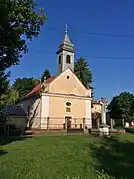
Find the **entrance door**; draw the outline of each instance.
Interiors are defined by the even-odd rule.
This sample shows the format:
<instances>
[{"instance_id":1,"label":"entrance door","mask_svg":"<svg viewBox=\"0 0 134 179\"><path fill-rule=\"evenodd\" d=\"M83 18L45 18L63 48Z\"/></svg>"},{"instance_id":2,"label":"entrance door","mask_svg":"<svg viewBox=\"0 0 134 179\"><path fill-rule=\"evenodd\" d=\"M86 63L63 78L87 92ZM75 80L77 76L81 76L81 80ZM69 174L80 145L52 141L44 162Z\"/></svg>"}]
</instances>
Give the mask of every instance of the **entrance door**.
<instances>
[{"instance_id":1,"label":"entrance door","mask_svg":"<svg viewBox=\"0 0 134 179\"><path fill-rule=\"evenodd\" d=\"M65 116L65 119L67 123L67 129L70 129L71 127L71 117L67 116L66 118Z\"/></svg>"}]
</instances>

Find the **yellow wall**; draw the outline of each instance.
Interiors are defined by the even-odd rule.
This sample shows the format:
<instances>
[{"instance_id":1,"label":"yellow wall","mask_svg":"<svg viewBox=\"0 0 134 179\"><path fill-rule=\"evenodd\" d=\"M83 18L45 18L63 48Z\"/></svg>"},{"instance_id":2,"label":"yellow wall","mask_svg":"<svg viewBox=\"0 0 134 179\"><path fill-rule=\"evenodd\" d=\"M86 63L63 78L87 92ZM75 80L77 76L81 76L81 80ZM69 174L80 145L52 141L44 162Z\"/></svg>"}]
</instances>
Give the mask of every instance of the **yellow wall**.
<instances>
[{"instance_id":1,"label":"yellow wall","mask_svg":"<svg viewBox=\"0 0 134 179\"><path fill-rule=\"evenodd\" d=\"M72 122L71 120L72 127L75 127L75 124L77 124L76 128L77 126L79 129L81 122L83 125L83 116L84 118L86 114L85 104L85 100L83 99L77 99L62 97L52 97L51 95L50 100L49 117L50 117L49 124L50 128L60 128L62 129L65 122L65 116L71 116L72 118ZM66 112L66 103L67 101L71 102L72 106L71 107L71 112Z\"/></svg>"},{"instance_id":2,"label":"yellow wall","mask_svg":"<svg viewBox=\"0 0 134 179\"><path fill-rule=\"evenodd\" d=\"M53 93L68 94L72 94L80 96L86 96L87 94L87 90L81 83L70 69L69 69L64 72L51 83L50 82L49 88L49 92ZM69 79L67 79L67 76L69 76Z\"/></svg>"}]
</instances>

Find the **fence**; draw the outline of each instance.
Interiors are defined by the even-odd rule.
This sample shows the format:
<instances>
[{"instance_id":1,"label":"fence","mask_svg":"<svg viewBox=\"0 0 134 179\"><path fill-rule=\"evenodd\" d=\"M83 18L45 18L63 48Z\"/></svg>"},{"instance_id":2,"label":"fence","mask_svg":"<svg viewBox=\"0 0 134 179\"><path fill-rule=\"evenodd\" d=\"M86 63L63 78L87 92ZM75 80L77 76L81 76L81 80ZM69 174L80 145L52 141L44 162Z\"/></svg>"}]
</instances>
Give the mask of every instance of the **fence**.
<instances>
[{"instance_id":1,"label":"fence","mask_svg":"<svg viewBox=\"0 0 134 179\"><path fill-rule=\"evenodd\" d=\"M113 119L113 126L124 126L124 119ZM107 119L107 124L110 125L110 120L112 119Z\"/></svg>"},{"instance_id":2,"label":"fence","mask_svg":"<svg viewBox=\"0 0 134 179\"><path fill-rule=\"evenodd\" d=\"M71 129L84 129L85 123L85 118L73 118L69 117L61 118L53 118L47 117L49 118L42 118L41 121L41 128L45 128L49 130L49 129L53 130L54 129L64 129L62 130Z\"/></svg>"},{"instance_id":3,"label":"fence","mask_svg":"<svg viewBox=\"0 0 134 179\"><path fill-rule=\"evenodd\" d=\"M53 130L72 130L70 129L77 130L83 130L87 128L91 128L92 124L92 122L91 118L77 118L69 117L69 116L64 118L56 117L29 117L25 118L22 120L20 120L20 118L14 116L14 117L10 122L10 123L15 125L18 128L24 128L26 127L30 129L36 129Z\"/></svg>"}]
</instances>

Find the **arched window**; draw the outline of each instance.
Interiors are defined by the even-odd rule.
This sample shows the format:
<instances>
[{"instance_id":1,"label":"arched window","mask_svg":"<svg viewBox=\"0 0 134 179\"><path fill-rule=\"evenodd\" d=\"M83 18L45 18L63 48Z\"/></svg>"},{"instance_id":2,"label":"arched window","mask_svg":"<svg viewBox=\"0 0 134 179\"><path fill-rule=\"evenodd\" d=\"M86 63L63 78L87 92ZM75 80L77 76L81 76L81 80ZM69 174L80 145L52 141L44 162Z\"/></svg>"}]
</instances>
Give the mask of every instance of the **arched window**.
<instances>
[{"instance_id":1,"label":"arched window","mask_svg":"<svg viewBox=\"0 0 134 179\"><path fill-rule=\"evenodd\" d=\"M70 55L67 55L66 58L66 63L70 64L71 63L71 59Z\"/></svg>"},{"instance_id":2,"label":"arched window","mask_svg":"<svg viewBox=\"0 0 134 179\"><path fill-rule=\"evenodd\" d=\"M61 56L59 56L59 64L61 64Z\"/></svg>"}]
</instances>

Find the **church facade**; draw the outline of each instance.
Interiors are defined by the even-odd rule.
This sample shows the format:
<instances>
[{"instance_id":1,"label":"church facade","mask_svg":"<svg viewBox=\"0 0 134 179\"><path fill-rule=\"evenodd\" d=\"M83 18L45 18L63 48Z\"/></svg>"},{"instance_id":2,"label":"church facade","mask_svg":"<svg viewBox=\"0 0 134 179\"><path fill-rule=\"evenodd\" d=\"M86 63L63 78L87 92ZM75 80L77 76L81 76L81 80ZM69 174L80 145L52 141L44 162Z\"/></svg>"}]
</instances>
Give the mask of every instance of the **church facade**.
<instances>
[{"instance_id":1,"label":"church facade","mask_svg":"<svg viewBox=\"0 0 134 179\"><path fill-rule=\"evenodd\" d=\"M65 36L57 51L57 73L55 76L51 77L47 80L44 79L44 82L39 84L28 94L19 102L27 114L28 116L28 127L36 129L53 129L76 128L80 128L84 129L84 128L88 129L92 128L91 109L91 89L86 88L77 77L74 73L74 46L70 40L66 30Z\"/></svg>"}]
</instances>

